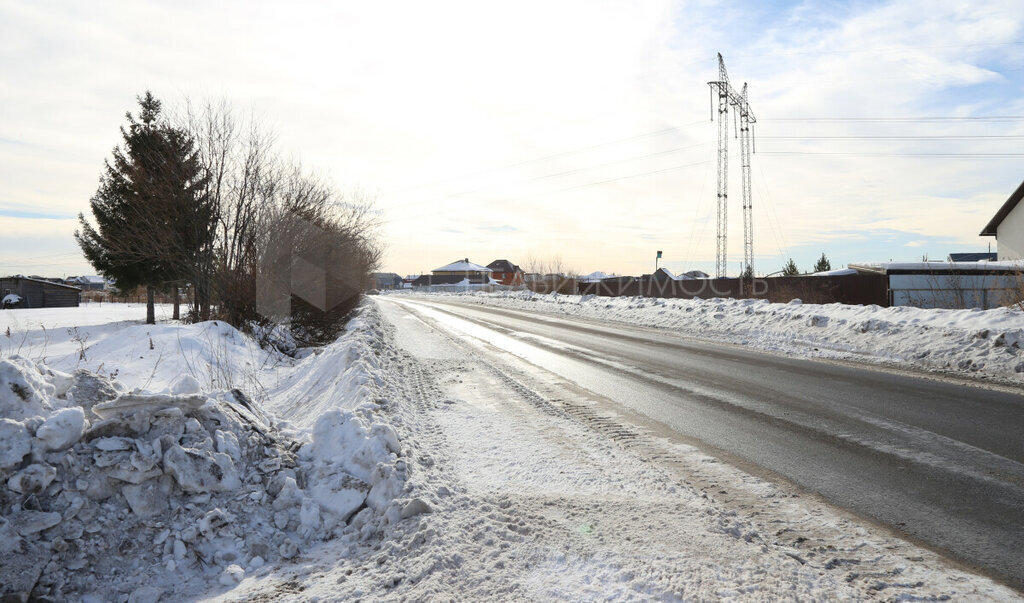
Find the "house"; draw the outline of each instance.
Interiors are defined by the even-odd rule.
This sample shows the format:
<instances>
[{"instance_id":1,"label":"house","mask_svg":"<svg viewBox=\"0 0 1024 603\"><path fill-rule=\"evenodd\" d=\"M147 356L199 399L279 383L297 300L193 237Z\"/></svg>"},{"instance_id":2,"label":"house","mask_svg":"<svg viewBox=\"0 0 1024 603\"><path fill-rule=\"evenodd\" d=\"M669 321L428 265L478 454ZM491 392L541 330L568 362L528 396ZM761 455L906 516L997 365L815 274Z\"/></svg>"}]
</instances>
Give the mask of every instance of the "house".
<instances>
[{"instance_id":1,"label":"house","mask_svg":"<svg viewBox=\"0 0 1024 603\"><path fill-rule=\"evenodd\" d=\"M502 285L513 286L519 286L523 285L524 273L518 265L513 264L509 261L504 259L497 259L486 266L492 271L491 277Z\"/></svg>"},{"instance_id":2,"label":"house","mask_svg":"<svg viewBox=\"0 0 1024 603\"><path fill-rule=\"evenodd\" d=\"M0 278L0 299L12 294L20 298L19 308L27 308L78 307L80 302L81 289L77 287L53 282L40 278L27 277L18 275Z\"/></svg>"},{"instance_id":3,"label":"house","mask_svg":"<svg viewBox=\"0 0 1024 603\"><path fill-rule=\"evenodd\" d=\"M412 284L413 287L418 287L442 285L453 286L487 285L492 283L490 268L473 263L466 258L432 270L432 274L419 276Z\"/></svg>"},{"instance_id":4,"label":"house","mask_svg":"<svg viewBox=\"0 0 1024 603\"><path fill-rule=\"evenodd\" d=\"M677 275L673 274L668 268L661 267L652 274L641 277L646 280L653 280L657 281L668 280L684 280L707 279L709 275L699 270L694 270Z\"/></svg>"},{"instance_id":5,"label":"house","mask_svg":"<svg viewBox=\"0 0 1024 603\"><path fill-rule=\"evenodd\" d=\"M84 291L101 291L106 289L107 282L102 276L78 276L76 277L70 277L64 280L64 284L77 287Z\"/></svg>"},{"instance_id":6,"label":"house","mask_svg":"<svg viewBox=\"0 0 1024 603\"><path fill-rule=\"evenodd\" d=\"M1017 260L1024 259L1024 207L1019 207L1020 202L1024 196L1024 182L1013 192L981 232L980 236L995 236L998 243L997 252L998 260Z\"/></svg>"},{"instance_id":7,"label":"house","mask_svg":"<svg viewBox=\"0 0 1024 603\"><path fill-rule=\"evenodd\" d=\"M371 274L371 286L379 290L388 290L401 289L403 286L403 280L401 276L395 273L384 273L376 272Z\"/></svg>"}]
</instances>

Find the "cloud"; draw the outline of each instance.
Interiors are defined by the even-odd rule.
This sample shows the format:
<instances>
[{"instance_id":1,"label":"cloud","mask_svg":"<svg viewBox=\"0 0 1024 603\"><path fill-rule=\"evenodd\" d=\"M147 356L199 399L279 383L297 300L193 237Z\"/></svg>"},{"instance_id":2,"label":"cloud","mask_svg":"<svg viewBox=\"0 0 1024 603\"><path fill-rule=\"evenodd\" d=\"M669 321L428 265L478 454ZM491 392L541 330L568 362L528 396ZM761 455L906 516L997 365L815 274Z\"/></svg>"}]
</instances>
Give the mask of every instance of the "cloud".
<instances>
[{"instance_id":1,"label":"cloud","mask_svg":"<svg viewBox=\"0 0 1024 603\"><path fill-rule=\"evenodd\" d=\"M3 208L11 215L73 215L84 210L135 95L150 87L173 110L184 99L225 98L242 110L251 110L277 132L280 149L342 183L377 190L389 250L384 268L406 273L466 256L520 257L560 253L567 263L621 273L647 271L651 246L708 271L714 266L716 125L709 121L708 81L717 78L716 50L723 52L734 83L749 82L758 138L753 170L755 251L767 264L795 250L836 246L869 261L892 231L912 233L912 239L981 246L976 233L1019 182L1019 157L912 157L905 154L1002 152L1018 148L1020 139L878 139L863 136L1024 135L1020 122L781 121L785 118L1023 114L1024 18L1015 0L974 3L908 1L856 3L587 2L570 2L345 4L246 2L156 4L48 2L0 4L0 179L5 185ZM729 262L742 251L738 144L730 140Z\"/></svg>"}]
</instances>

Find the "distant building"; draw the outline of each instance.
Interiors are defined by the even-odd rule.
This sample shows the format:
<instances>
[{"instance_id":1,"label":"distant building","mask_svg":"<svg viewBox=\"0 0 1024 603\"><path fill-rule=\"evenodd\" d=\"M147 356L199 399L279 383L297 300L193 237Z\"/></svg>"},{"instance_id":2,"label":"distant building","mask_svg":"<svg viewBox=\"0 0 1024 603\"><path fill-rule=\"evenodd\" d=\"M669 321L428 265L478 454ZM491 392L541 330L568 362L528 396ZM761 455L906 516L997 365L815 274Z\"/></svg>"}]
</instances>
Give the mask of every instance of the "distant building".
<instances>
[{"instance_id":1,"label":"distant building","mask_svg":"<svg viewBox=\"0 0 1024 603\"><path fill-rule=\"evenodd\" d=\"M512 286L519 286L523 284L524 277L524 273L519 266L514 264L507 260L503 259L493 261L486 266L492 271L491 278L503 285Z\"/></svg>"},{"instance_id":2,"label":"distant building","mask_svg":"<svg viewBox=\"0 0 1024 603\"><path fill-rule=\"evenodd\" d=\"M466 258L432 270L432 274L419 276L411 285L415 287L442 285L480 285L491 284L491 269L471 262Z\"/></svg>"},{"instance_id":3,"label":"distant building","mask_svg":"<svg viewBox=\"0 0 1024 603\"><path fill-rule=\"evenodd\" d=\"M0 277L0 299L12 294L20 298L19 308L78 307L80 302L81 289L77 287L49 281L41 278L20 276Z\"/></svg>"},{"instance_id":4,"label":"distant building","mask_svg":"<svg viewBox=\"0 0 1024 603\"><path fill-rule=\"evenodd\" d=\"M645 275L641 278L659 281L660 280L687 280L704 279L709 278L709 275L699 270L693 270L682 274L676 275L666 268L662 267L650 275Z\"/></svg>"},{"instance_id":5,"label":"distant building","mask_svg":"<svg viewBox=\"0 0 1024 603\"><path fill-rule=\"evenodd\" d=\"M981 232L979 236L994 236L997 240L997 250L998 260L1015 260L1024 259L1024 208L1018 206L1024 195L1024 181L1003 204L994 216Z\"/></svg>"},{"instance_id":6,"label":"distant building","mask_svg":"<svg viewBox=\"0 0 1024 603\"><path fill-rule=\"evenodd\" d=\"M399 275L395 273L378 273L371 273L373 287L379 290L388 290L401 289L403 285L403 278Z\"/></svg>"},{"instance_id":7,"label":"distant building","mask_svg":"<svg viewBox=\"0 0 1024 603\"><path fill-rule=\"evenodd\" d=\"M64 279L64 284L70 285L79 288L84 291L101 291L106 289L107 285L107 281L102 276L77 276Z\"/></svg>"}]
</instances>

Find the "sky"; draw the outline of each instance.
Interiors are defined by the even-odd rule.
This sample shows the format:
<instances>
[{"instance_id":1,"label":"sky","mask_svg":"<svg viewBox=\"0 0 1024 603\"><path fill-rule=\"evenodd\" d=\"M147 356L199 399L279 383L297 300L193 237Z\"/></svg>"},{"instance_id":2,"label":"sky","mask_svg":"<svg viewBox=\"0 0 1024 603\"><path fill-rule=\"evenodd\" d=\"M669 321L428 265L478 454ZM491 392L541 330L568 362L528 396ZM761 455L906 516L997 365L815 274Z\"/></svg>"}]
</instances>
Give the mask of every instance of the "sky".
<instances>
[{"instance_id":1,"label":"sky","mask_svg":"<svg viewBox=\"0 0 1024 603\"><path fill-rule=\"evenodd\" d=\"M755 125L751 169L755 272L764 275L781 269L790 256L805 271L825 252L834 268L861 261L944 259L950 252L985 251L994 239L977 235L1024 177L1024 16L1019 0L968 2L929 0L846 2L735 1L295 2L65 2L0 0L0 274L80 275L94 273L72 239L78 213L85 212L136 96L150 89L172 113L191 102L225 101L275 133L277 149L351 194L372 199L379 214L384 271L416 275L464 257L483 265L501 257L521 265L636 275L654 270L656 250L664 252L660 265L676 271L715 270L717 136L707 82L718 79L717 53L723 54L732 85L747 83ZM739 140L729 137L728 274L739 273L743 252Z\"/></svg>"}]
</instances>

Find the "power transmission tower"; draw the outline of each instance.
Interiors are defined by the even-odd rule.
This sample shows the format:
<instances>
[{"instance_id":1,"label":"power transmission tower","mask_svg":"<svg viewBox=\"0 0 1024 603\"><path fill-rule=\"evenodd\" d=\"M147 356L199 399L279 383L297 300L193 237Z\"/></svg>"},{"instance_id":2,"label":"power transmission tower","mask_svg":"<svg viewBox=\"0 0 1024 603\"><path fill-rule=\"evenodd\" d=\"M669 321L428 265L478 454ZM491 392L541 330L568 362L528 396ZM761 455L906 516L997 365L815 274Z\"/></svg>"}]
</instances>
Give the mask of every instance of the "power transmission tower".
<instances>
[{"instance_id":1,"label":"power transmission tower","mask_svg":"<svg viewBox=\"0 0 1024 603\"><path fill-rule=\"evenodd\" d=\"M718 168L716 266L716 277L726 276L727 264L727 210L728 186L728 108L733 105L738 116L741 157L744 233L744 262L742 274L753 275L753 242L751 184L750 166L753 149L753 130L752 125L756 120L747 100L747 83L743 85L742 92L738 92L731 86L722 55L718 53L719 79L708 83L712 94L718 92ZM714 99L712 95L712 120L714 120Z\"/></svg>"}]
</instances>

